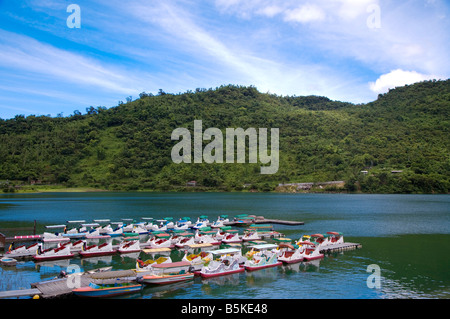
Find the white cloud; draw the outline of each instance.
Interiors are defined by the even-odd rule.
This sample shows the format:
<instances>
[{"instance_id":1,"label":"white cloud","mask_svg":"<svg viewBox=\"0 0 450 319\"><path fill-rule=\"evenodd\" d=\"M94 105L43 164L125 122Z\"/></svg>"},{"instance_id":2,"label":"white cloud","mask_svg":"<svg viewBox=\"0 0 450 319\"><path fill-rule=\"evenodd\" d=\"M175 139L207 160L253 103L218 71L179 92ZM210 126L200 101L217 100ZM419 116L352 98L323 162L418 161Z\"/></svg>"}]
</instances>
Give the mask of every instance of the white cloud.
<instances>
[{"instance_id":1,"label":"white cloud","mask_svg":"<svg viewBox=\"0 0 450 319\"><path fill-rule=\"evenodd\" d=\"M305 23L315 21L321 21L325 19L325 12L319 7L315 5L310 5L309 4L293 9L287 10L285 11L284 20L290 22L296 22Z\"/></svg>"},{"instance_id":2,"label":"white cloud","mask_svg":"<svg viewBox=\"0 0 450 319\"><path fill-rule=\"evenodd\" d=\"M397 87L411 84L427 80L436 79L438 77L432 75L428 75L419 73L415 71L405 71L400 69L396 69L386 74L381 75L375 82L370 82L369 86L372 91L376 93L384 93L391 89Z\"/></svg>"}]
</instances>

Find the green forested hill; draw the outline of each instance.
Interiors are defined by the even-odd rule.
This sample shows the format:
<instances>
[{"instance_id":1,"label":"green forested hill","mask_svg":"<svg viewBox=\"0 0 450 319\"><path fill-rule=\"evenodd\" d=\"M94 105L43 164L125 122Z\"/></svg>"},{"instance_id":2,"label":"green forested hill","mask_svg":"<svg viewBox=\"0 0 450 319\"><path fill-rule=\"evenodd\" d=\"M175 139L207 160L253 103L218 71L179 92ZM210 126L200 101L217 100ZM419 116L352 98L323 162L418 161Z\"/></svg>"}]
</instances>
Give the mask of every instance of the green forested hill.
<instances>
[{"instance_id":1,"label":"green forested hill","mask_svg":"<svg viewBox=\"0 0 450 319\"><path fill-rule=\"evenodd\" d=\"M185 190L186 181L196 180L200 189L225 190L242 190L244 185L262 191L274 190L279 183L318 182L341 180L346 182L345 191L419 193L448 193L450 184L449 130L450 92L450 80L444 81L429 81L398 88L378 97L376 101L362 105L332 101L324 97L311 96L301 97L287 97L261 93L256 88L227 85L214 89L199 89L178 94L167 94L160 89L158 95L141 93L140 98L108 109L101 107L86 109L85 115L77 111L69 117L22 116L0 121L0 182L5 191L12 190L11 185L25 185L37 180L44 184L59 184L69 187L92 187L114 190ZM178 142L170 140L174 128L187 127L192 133L194 120L203 120L203 128L216 127L225 132L225 128L280 128L280 163L278 173L271 175L260 175L260 164L206 164L174 164L171 159L171 149Z\"/></svg>"}]
</instances>

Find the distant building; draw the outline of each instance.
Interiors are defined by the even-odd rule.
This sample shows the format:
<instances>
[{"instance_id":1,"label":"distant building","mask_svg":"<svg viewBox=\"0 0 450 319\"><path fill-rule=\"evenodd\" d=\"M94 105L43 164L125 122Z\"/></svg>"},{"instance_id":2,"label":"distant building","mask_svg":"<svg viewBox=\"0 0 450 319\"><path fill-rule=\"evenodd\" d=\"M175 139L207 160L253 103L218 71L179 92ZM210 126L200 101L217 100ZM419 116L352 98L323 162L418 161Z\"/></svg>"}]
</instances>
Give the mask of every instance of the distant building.
<instances>
[{"instance_id":1,"label":"distant building","mask_svg":"<svg viewBox=\"0 0 450 319\"><path fill-rule=\"evenodd\" d=\"M404 171L402 170L392 170L391 172L392 174L401 173Z\"/></svg>"},{"instance_id":2,"label":"distant building","mask_svg":"<svg viewBox=\"0 0 450 319\"><path fill-rule=\"evenodd\" d=\"M197 182L195 181L191 181L187 182L186 186L190 186L194 187L197 186Z\"/></svg>"}]
</instances>

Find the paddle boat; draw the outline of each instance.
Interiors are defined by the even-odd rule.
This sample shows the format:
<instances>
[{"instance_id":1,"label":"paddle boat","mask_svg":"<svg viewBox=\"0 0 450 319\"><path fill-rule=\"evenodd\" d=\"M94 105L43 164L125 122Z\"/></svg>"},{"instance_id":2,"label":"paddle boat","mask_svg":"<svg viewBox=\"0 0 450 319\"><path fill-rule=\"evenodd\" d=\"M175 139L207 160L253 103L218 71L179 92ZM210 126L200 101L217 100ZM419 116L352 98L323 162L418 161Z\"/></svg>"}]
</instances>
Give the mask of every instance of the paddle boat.
<instances>
[{"instance_id":1,"label":"paddle boat","mask_svg":"<svg viewBox=\"0 0 450 319\"><path fill-rule=\"evenodd\" d=\"M344 237L342 233L341 232L337 232L331 231L326 233L328 236L328 245L333 245L340 244L344 243Z\"/></svg>"},{"instance_id":2,"label":"paddle boat","mask_svg":"<svg viewBox=\"0 0 450 319\"><path fill-rule=\"evenodd\" d=\"M136 240L132 241L124 241L120 244L118 249L117 251L122 254L139 252L141 251L140 244L139 240Z\"/></svg>"},{"instance_id":3,"label":"paddle boat","mask_svg":"<svg viewBox=\"0 0 450 319\"><path fill-rule=\"evenodd\" d=\"M79 240L72 243L73 242L62 242L58 243L58 247L68 246L69 247L71 252L78 252L82 250L85 247L86 243L84 240Z\"/></svg>"},{"instance_id":4,"label":"paddle boat","mask_svg":"<svg viewBox=\"0 0 450 319\"><path fill-rule=\"evenodd\" d=\"M172 242L172 237L170 234L164 233L157 233L159 234L155 234L153 238L150 238L147 242L148 245L152 248L174 248L175 246Z\"/></svg>"},{"instance_id":5,"label":"paddle boat","mask_svg":"<svg viewBox=\"0 0 450 319\"><path fill-rule=\"evenodd\" d=\"M35 243L29 246L23 245L17 247L16 248L14 243L13 243L9 246L8 251L5 252L5 257L12 257L10 258L17 257L15 258L20 257L32 256L36 255L38 247L43 245L40 243Z\"/></svg>"},{"instance_id":6,"label":"paddle boat","mask_svg":"<svg viewBox=\"0 0 450 319\"><path fill-rule=\"evenodd\" d=\"M122 236L123 234L123 226L120 226L116 227L116 228L112 230L108 230L105 234L111 237L115 237Z\"/></svg>"},{"instance_id":7,"label":"paddle boat","mask_svg":"<svg viewBox=\"0 0 450 319\"><path fill-rule=\"evenodd\" d=\"M223 226L225 227L220 227L217 231L215 235L215 236L218 240L222 240L227 234L234 234L240 232L237 230L231 228L233 227L229 226Z\"/></svg>"},{"instance_id":8,"label":"paddle boat","mask_svg":"<svg viewBox=\"0 0 450 319\"><path fill-rule=\"evenodd\" d=\"M70 247L69 245L65 245L65 246L55 248L51 248L44 250L42 250L41 246L38 246L37 253L35 256L33 256L36 261L46 261L51 260L66 259L74 257L74 254L70 251Z\"/></svg>"},{"instance_id":9,"label":"paddle boat","mask_svg":"<svg viewBox=\"0 0 450 319\"><path fill-rule=\"evenodd\" d=\"M183 217L175 223L174 228L176 230L185 230L189 229L192 225L192 223L189 217Z\"/></svg>"},{"instance_id":10,"label":"paddle boat","mask_svg":"<svg viewBox=\"0 0 450 319\"><path fill-rule=\"evenodd\" d=\"M136 272L138 273L149 272L155 264L156 265L166 263L172 263L172 260L170 256L166 257L162 256L155 260L150 259L145 261L143 261L138 258L136 262Z\"/></svg>"},{"instance_id":11,"label":"paddle boat","mask_svg":"<svg viewBox=\"0 0 450 319\"><path fill-rule=\"evenodd\" d=\"M160 285L186 281L193 280L194 276L194 273L190 272L191 265L189 262L181 261L180 262L164 263L159 264L152 266L151 274L138 277L138 282L149 284L153 284Z\"/></svg>"},{"instance_id":12,"label":"paddle boat","mask_svg":"<svg viewBox=\"0 0 450 319\"><path fill-rule=\"evenodd\" d=\"M42 240L45 242L53 242L66 241L70 241L70 238L65 237L61 236L66 232L66 225L64 224L60 224L56 225L48 225L44 227L47 229L64 229L60 232L56 232L54 233L48 232L44 232L42 236Z\"/></svg>"},{"instance_id":13,"label":"paddle boat","mask_svg":"<svg viewBox=\"0 0 450 319\"><path fill-rule=\"evenodd\" d=\"M228 215L220 215L215 222L211 224L212 229L213 228L218 228L223 227L226 225L223 223L229 222Z\"/></svg>"},{"instance_id":14,"label":"paddle boat","mask_svg":"<svg viewBox=\"0 0 450 319\"><path fill-rule=\"evenodd\" d=\"M249 241L259 240L262 239L258 232L259 231L253 230L249 230L244 232L244 237L243 235L242 239L244 242Z\"/></svg>"},{"instance_id":15,"label":"paddle boat","mask_svg":"<svg viewBox=\"0 0 450 319\"><path fill-rule=\"evenodd\" d=\"M96 219L93 221L99 224L99 225L96 229L99 233L101 235L106 235L108 232L112 232L113 230L110 223L110 219ZM104 223L105 225L101 226L100 223Z\"/></svg>"},{"instance_id":16,"label":"paddle boat","mask_svg":"<svg viewBox=\"0 0 450 319\"><path fill-rule=\"evenodd\" d=\"M196 242L193 236L189 237L183 237L180 239L175 243L175 247L179 248L183 248L187 246L195 244Z\"/></svg>"},{"instance_id":17,"label":"paddle boat","mask_svg":"<svg viewBox=\"0 0 450 319\"><path fill-rule=\"evenodd\" d=\"M282 249L278 256L278 260L286 264L291 264L301 262L304 260L304 256L305 246L301 246L283 243L278 246Z\"/></svg>"},{"instance_id":18,"label":"paddle boat","mask_svg":"<svg viewBox=\"0 0 450 319\"><path fill-rule=\"evenodd\" d=\"M80 253L81 257L91 257L106 256L115 254L118 251L114 249L111 243L104 243L100 245L93 245L87 246L85 242L83 248Z\"/></svg>"},{"instance_id":19,"label":"paddle boat","mask_svg":"<svg viewBox=\"0 0 450 319\"><path fill-rule=\"evenodd\" d=\"M143 235L148 234L149 230L146 228L144 224L135 224L132 229L131 232L132 233L140 235Z\"/></svg>"},{"instance_id":20,"label":"paddle boat","mask_svg":"<svg viewBox=\"0 0 450 319\"><path fill-rule=\"evenodd\" d=\"M200 271L194 272L204 278L208 278L243 272L245 271L245 268L239 265L242 256L241 249L229 248L227 249L214 250L210 252L215 256L220 256L220 257L210 261L203 266Z\"/></svg>"},{"instance_id":21,"label":"paddle boat","mask_svg":"<svg viewBox=\"0 0 450 319\"><path fill-rule=\"evenodd\" d=\"M209 217L205 215L200 215L192 228L194 229L198 229L206 227L208 227L209 222L208 218Z\"/></svg>"},{"instance_id":22,"label":"paddle boat","mask_svg":"<svg viewBox=\"0 0 450 319\"><path fill-rule=\"evenodd\" d=\"M242 239L237 232L235 233L228 233L222 238L222 242L227 244L230 243L238 243L242 242Z\"/></svg>"},{"instance_id":23,"label":"paddle boat","mask_svg":"<svg viewBox=\"0 0 450 319\"><path fill-rule=\"evenodd\" d=\"M320 252L321 246L315 244L311 242L299 242L304 248L303 256L305 261L309 261L319 259L324 257L324 255Z\"/></svg>"},{"instance_id":24,"label":"paddle boat","mask_svg":"<svg viewBox=\"0 0 450 319\"><path fill-rule=\"evenodd\" d=\"M213 258L213 256L211 252L201 252L197 254L189 254L188 256L188 251L185 251L185 255L183 256L182 261L185 261L190 263L194 270L200 270L206 263L210 262Z\"/></svg>"},{"instance_id":25,"label":"paddle boat","mask_svg":"<svg viewBox=\"0 0 450 319\"><path fill-rule=\"evenodd\" d=\"M245 261L244 266L247 271L252 271L270 267L275 267L283 264L278 259L277 254L275 250L279 246L272 244L263 244L251 246L251 250L245 255L249 256L248 260Z\"/></svg>"},{"instance_id":26,"label":"paddle boat","mask_svg":"<svg viewBox=\"0 0 450 319\"><path fill-rule=\"evenodd\" d=\"M143 285L136 283L127 282L123 283L107 284L98 284L91 282L89 286L73 289L72 292L76 295L80 297L92 297L97 298L112 297L122 295L135 293L140 292L143 287Z\"/></svg>"}]
</instances>

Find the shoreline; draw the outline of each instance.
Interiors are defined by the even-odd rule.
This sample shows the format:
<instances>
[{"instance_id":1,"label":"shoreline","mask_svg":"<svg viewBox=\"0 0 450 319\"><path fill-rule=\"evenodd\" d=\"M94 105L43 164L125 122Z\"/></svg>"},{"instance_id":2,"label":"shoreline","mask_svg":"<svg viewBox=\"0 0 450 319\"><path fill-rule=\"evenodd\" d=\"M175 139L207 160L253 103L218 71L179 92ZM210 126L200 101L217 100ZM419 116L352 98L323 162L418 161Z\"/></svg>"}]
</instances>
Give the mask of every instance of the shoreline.
<instances>
[{"instance_id":1,"label":"shoreline","mask_svg":"<svg viewBox=\"0 0 450 319\"><path fill-rule=\"evenodd\" d=\"M112 190L89 187L73 187L55 186L57 185L51 187L47 186L32 186L16 190L13 192L4 192L0 194L29 194L52 193L84 193L107 192L130 192L153 193L159 192L172 193L206 193L210 192L223 193L260 193L293 194L389 194L396 195L401 194L406 195L410 194L415 195L447 195L450 193L375 193L363 192L359 191L349 192L345 190L306 190L298 191L274 190L270 191L250 190L226 190L217 188L195 187L186 187L168 190L156 189L139 189L135 190L117 189Z\"/></svg>"}]
</instances>

